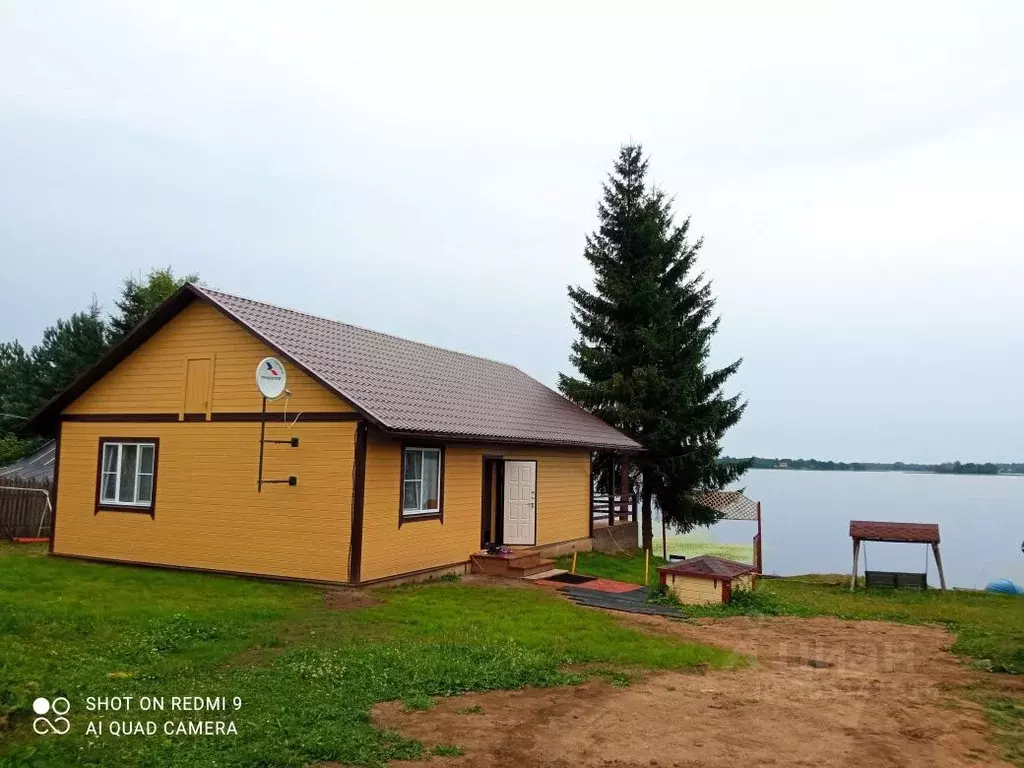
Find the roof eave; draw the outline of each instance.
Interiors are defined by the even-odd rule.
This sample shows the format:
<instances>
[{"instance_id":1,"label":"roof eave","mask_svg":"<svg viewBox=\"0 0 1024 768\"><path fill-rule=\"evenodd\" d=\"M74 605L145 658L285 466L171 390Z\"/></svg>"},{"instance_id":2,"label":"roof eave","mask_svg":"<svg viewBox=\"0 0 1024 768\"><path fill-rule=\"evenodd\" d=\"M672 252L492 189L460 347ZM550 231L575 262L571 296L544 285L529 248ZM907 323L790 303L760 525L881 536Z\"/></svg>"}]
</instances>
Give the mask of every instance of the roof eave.
<instances>
[{"instance_id":1,"label":"roof eave","mask_svg":"<svg viewBox=\"0 0 1024 768\"><path fill-rule=\"evenodd\" d=\"M437 442L480 443L498 445L525 445L537 447L562 448L585 450L593 450L614 451L631 454L642 453L645 449L638 444L633 447L606 443L532 439L487 435L482 435L382 428L384 432L393 437L405 440L427 440Z\"/></svg>"},{"instance_id":2,"label":"roof eave","mask_svg":"<svg viewBox=\"0 0 1024 768\"><path fill-rule=\"evenodd\" d=\"M686 577L698 578L710 580L720 580L731 581L742 576L757 572L753 565L749 569L730 575L703 573L673 570L672 566L658 566L658 572L672 574L677 576Z\"/></svg>"}]
</instances>

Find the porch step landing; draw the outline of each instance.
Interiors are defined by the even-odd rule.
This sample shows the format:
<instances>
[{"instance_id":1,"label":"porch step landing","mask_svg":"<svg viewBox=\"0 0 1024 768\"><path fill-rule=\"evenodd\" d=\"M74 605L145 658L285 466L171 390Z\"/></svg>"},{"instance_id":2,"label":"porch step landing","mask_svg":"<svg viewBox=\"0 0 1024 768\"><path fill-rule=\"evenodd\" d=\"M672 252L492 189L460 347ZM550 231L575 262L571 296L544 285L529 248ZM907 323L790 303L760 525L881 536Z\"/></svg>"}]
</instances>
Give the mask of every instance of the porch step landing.
<instances>
[{"instance_id":1,"label":"porch step landing","mask_svg":"<svg viewBox=\"0 0 1024 768\"><path fill-rule=\"evenodd\" d=\"M524 577L527 580L533 581L538 580L546 579L569 572L567 570L558 568L553 568L548 570L544 571Z\"/></svg>"},{"instance_id":2,"label":"porch step landing","mask_svg":"<svg viewBox=\"0 0 1024 768\"><path fill-rule=\"evenodd\" d=\"M553 560L543 558L539 552L532 550L526 549L515 551L508 555L491 555L484 553L478 553L470 556L473 572L505 577L522 578L551 570L554 565Z\"/></svg>"},{"instance_id":3,"label":"porch step landing","mask_svg":"<svg viewBox=\"0 0 1024 768\"><path fill-rule=\"evenodd\" d=\"M527 564L520 561L514 561L509 564L508 568L510 576L523 578L538 574L552 569L555 563L555 560L546 559L542 559L538 556Z\"/></svg>"}]
</instances>

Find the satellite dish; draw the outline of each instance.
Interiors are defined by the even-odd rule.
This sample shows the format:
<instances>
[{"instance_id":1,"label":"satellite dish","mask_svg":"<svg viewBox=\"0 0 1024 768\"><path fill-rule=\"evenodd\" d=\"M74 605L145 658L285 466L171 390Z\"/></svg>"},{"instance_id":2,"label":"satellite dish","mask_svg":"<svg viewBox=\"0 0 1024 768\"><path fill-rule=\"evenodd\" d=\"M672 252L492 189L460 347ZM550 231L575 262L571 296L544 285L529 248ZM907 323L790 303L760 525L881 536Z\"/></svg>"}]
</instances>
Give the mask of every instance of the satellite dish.
<instances>
[{"instance_id":1,"label":"satellite dish","mask_svg":"<svg viewBox=\"0 0 1024 768\"><path fill-rule=\"evenodd\" d=\"M284 366L279 360L273 357L265 357L258 365L256 371L256 383L259 390L264 397L272 400L281 396L285 392L287 378Z\"/></svg>"}]
</instances>

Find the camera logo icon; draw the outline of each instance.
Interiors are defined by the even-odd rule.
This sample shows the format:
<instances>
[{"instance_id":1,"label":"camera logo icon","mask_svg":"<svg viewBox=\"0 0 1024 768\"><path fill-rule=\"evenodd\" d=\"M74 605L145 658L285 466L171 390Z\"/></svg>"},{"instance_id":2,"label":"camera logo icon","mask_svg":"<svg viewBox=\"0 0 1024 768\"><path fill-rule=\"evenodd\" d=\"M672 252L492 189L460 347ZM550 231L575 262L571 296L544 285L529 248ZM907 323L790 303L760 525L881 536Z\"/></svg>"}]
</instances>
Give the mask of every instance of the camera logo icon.
<instances>
[{"instance_id":1,"label":"camera logo icon","mask_svg":"<svg viewBox=\"0 0 1024 768\"><path fill-rule=\"evenodd\" d=\"M50 733L58 735L66 735L70 730L70 722L66 716L70 710L70 701L64 697L56 697L52 702L45 698L40 697L34 700L32 707L37 716L33 722L33 729L37 734L42 735ZM52 719L45 716L52 713Z\"/></svg>"}]
</instances>

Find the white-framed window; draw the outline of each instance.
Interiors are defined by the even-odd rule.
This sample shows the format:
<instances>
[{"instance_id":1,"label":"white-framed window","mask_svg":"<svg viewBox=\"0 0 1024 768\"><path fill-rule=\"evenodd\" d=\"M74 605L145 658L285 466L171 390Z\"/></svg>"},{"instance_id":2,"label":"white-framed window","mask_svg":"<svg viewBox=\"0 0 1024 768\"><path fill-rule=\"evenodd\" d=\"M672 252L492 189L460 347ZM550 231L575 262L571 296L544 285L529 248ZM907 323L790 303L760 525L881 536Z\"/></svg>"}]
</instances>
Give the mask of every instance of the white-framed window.
<instances>
[{"instance_id":1,"label":"white-framed window","mask_svg":"<svg viewBox=\"0 0 1024 768\"><path fill-rule=\"evenodd\" d=\"M443 455L441 448L407 447L403 450L402 493L402 515L403 519L429 516L438 518L441 514L442 494Z\"/></svg>"},{"instance_id":2,"label":"white-framed window","mask_svg":"<svg viewBox=\"0 0 1024 768\"><path fill-rule=\"evenodd\" d=\"M157 460L157 439L103 439L101 443L98 503L104 507L121 507L151 510L153 505Z\"/></svg>"}]
</instances>

